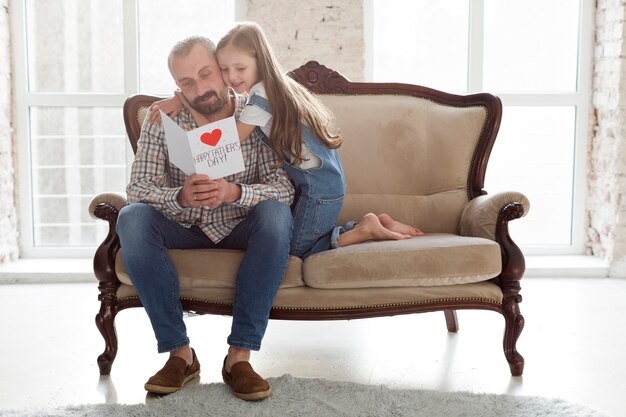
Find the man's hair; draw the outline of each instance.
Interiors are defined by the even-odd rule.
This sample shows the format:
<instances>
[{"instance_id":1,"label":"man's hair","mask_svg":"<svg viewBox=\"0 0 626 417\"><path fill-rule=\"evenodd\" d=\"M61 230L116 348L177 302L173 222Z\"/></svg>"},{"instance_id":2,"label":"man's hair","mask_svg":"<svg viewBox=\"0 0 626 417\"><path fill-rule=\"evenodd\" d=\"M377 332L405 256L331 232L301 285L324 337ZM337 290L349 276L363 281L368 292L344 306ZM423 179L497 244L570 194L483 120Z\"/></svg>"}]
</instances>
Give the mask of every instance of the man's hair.
<instances>
[{"instance_id":1,"label":"man's hair","mask_svg":"<svg viewBox=\"0 0 626 417\"><path fill-rule=\"evenodd\" d=\"M202 45L212 56L215 56L216 48L215 43L208 38L201 36L191 36L178 42L173 46L168 56L168 67L171 74L172 68L171 64L173 59L187 56L191 51L194 46L198 44Z\"/></svg>"}]
</instances>

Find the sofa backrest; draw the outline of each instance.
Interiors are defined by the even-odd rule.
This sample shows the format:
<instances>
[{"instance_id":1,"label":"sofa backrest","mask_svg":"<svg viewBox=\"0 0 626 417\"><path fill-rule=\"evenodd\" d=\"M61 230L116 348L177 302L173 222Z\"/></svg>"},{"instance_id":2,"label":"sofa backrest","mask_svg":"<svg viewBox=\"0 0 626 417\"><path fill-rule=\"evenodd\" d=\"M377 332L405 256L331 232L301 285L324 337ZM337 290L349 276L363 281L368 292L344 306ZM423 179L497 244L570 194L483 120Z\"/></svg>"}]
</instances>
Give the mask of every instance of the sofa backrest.
<instances>
[{"instance_id":1,"label":"sofa backrest","mask_svg":"<svg viewBox=\"0 0 626 417\"><path fill-rule=\"evenodd\" d=\"M352 83L338 73L315 62L311 62L290 73L292 77L316 93L334 114L344 140L339 150L347 182L347 194L339 221L357 219L367 212L385 212L402 221L415 225L426 232L458 233L461 213L468 200L484 193L483 186L486 166L499 126L501 115L501 103L497 97L485 93L466 96L453 95L415 85L384 83Z\"/></svg>"},{"instance_id":2,"label":"sofa backrest","mask_svg":"<svg viewBox=\"0 0 626 417\"><path fill-rule=\"evenodd\" d=\"M460 216L465 205L470 199L483 194L484 178L488 160L499 128L502 111L501 101L496 97L485 93L464 96L454 95L423 87L409 84L351 82L337 72L312 61L288 74L318 95L334 114L345 143L339 149L347 184L347 194L339 221L355 220L368 212L386 212L399 220L416 226L426 232L458 233ZM153 96L137 95L128 99L124 106L124 118L131 146L135 152L142 123L149 105L158 98Z\"/></svg>"}]
</instances>

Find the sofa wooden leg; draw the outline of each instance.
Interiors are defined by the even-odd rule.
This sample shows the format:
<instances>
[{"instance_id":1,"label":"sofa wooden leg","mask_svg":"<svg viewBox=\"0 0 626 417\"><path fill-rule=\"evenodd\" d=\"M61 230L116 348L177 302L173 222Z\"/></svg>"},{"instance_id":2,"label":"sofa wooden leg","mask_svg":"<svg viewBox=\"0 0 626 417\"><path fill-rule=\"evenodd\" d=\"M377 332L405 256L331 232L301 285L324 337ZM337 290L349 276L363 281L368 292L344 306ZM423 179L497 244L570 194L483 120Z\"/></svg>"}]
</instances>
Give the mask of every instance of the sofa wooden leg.
<instances>
[{"instance_id":1,"label":"sofa wooden leg","mask_svg":"<svg viewBox=\"0 0 626 417\"><path fill-rule=\"evenodd\" d=\"M518 202L508 204L500 210L496 224L496 240L501 247L502 259L502 271L497 280L503 292L502 313L505 319L505 328L503 344L505 356L508 361L512 376L521 376L524 368L524 358L516 351L516 343L524 327L524 317L520 314L519 304L523 299L519 293L521 289L520 282L525 271L525 260L522 252L511 238L508 231L508 221L524 216L524 206Z\"/></svg>"},{"instance_id":2,"label":"sofa wooden leg","mask_svg":"<svg viewBox=\"0 0 626 417\"><path fill-rule=\"evenodd\" d=\"M116 313L110 302L104 301L101 304L100 312L96 316L96 324L105 342L105 349L103 353L99 355L97 361L100 372L100 375L109 375L111 371L112 365L117 353L118 344L114 321Z\"/></svg>"},{"instance_id":3,"label":"sofa wooden leg","mask_svg":"<svg viewBox=\"0 0 626 417\"><path fill-rule=\"evenodd\" d=\"M456 310L444 310L447 328L449 332L457 332L459 329L458 320Z\"/></svg>"},{"instance_id":4,"label":"sofa wooden leg","mask_svg":"<svg viewBox=\"0 0 626 417\"><path fill-rule=\"evenodd\" d=\"M503 306L503 313L505 320L505 328L503 344L505 356L509 364L512 376L522 376L524 365L524 358L516 351L516 343L524 327L524 318L521 314L519 308L519 303L521 300L521 296L517 295L506 300Z\"/></svg>"}]
</instances>

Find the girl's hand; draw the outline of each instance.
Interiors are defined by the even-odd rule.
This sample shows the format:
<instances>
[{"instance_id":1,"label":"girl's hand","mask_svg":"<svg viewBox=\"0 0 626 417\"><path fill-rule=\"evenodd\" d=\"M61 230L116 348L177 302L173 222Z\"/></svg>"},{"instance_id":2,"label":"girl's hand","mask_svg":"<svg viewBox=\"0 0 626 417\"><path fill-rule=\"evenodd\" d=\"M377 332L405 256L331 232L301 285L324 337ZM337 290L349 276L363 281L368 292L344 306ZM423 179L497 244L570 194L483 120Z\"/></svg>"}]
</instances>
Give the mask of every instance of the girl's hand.
<instances>
[{"instance_id":1,"label":"girl's hand","mask_svg":"<svg viewBox=\"0 0 626 417\"><path fill-rule=\"evenodd\" d=\"M161 120L160 111L161 110L165 113L171 118L175 117L179 113L183 106L183 104L180 99L178 95L177 96L178 91L176 91L173 97L160 100L153 103L150 107L151 116L150 117L150 122L153 123L161 124Z\"/></svg>"}]
</instances>

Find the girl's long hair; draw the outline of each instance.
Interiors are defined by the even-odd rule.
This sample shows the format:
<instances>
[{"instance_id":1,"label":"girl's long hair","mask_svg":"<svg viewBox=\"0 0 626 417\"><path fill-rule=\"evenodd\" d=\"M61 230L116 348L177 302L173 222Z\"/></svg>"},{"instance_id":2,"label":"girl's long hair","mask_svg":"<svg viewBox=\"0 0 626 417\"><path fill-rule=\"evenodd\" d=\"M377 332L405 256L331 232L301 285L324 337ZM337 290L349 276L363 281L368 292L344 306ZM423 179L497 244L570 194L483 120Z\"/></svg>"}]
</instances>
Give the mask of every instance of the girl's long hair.
<instances>
[{"instance_id":1,"label":"girl's long hair","mask_svg":"<svg viewBox=\"0 0 626 417\"><path fill-rule=\"evenodd\" d=\"M292 164L296 165L303 162L302 147L302 124L308 126L325 145L332 149L338 148L342 143L342 139L339 133L331 133L331 127L333 123L333 115L320 100L300 84L284 74L260 26L253 22L243 22L238 24L232 29L218 42L217 51L231 45L239 49L256 59L259 79L264 83L268 101L272 112L272 122L270 140L273 149L281 160L289 160L293 157Z\"/></svg>"}]
</instances>

